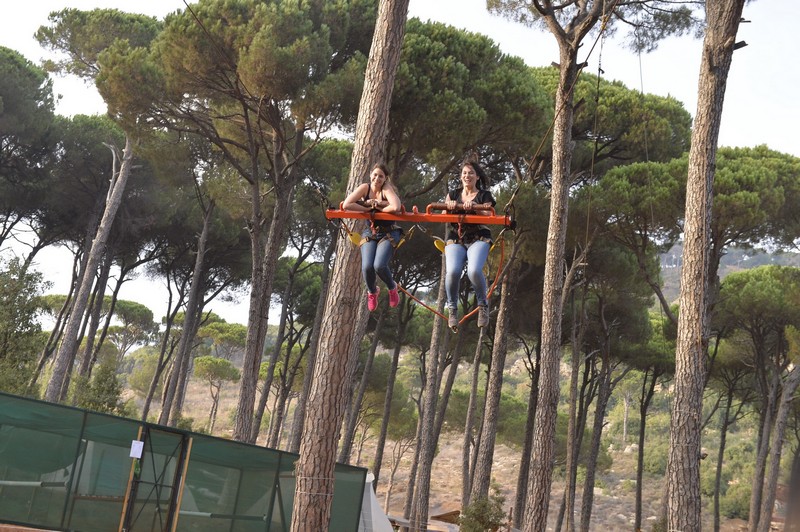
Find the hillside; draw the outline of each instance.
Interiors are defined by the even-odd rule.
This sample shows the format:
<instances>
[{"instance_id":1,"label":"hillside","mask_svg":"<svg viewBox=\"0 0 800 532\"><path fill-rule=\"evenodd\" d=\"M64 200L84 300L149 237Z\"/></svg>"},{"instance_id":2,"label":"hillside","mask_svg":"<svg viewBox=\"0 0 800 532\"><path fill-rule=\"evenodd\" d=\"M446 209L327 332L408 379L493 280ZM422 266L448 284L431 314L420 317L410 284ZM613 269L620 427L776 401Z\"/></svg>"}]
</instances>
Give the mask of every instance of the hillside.
<instances>
[{"instance_id":1,"label":"hillside","mask_svg":"<svg viewBox=\"0 0 800 532\"><path fill-rule=\"evenodd\" d=\"M724 279L728 274L769 264L785 266L800 267L800 253L770 253L759 251L733 248L724 256L720 264L719 275L720 279ZM677 244L668 252L661 255L660 260L664 294L668 302L676 302L679 296L681 260L683 249L681 244Z\"/></svg>"},{"instance_id":2,"label":"hillside","mask_svg":"<svg viewBox=\"0 0 800 532\"><path fill-rule=\"evenodd\" d=\"M634 495L636 456L634 445L610 450L613 462L609 470L598 473L593 503L592 530L629 530L633 522L635 503ZM462 434L450 433L442 436L432 474L430 516L460 509L461 487ZM505 498L505 508L508 513L513 505L521 456L519 450L503 445L496 446L492 480ZM664 477L645 474L643 493L643 530L650 530L660 510ZM210 409L210 400L207 387L203 384L192 380L189 385L186 401L186 415L194 420L196 427L204 423ZM405 456L395 477L387 514L402 516L410 462L410 453ZM235 408L236 385L231 385L222 390L220 412L215 430L215 436L230 437L232 425L231 419ZM556 477L553 482L549 530L553 530L552 523L557 516L564 487L563 479ZM370 438L365 443L360 455L353 465L368 467L374 455L374 438ZM384 463L381 480L378 485L377 500L384 504L389 476L389 465ZM744 530L742 521L723 519L723 532ZM708 511L704 515L704 530L713 530L713 516ZM576 501L576 517L580 515L580 495ZM391 459L388 446L384 459ZM354 448L354 457L358 454Z\"/></svg>"}]
</instances>

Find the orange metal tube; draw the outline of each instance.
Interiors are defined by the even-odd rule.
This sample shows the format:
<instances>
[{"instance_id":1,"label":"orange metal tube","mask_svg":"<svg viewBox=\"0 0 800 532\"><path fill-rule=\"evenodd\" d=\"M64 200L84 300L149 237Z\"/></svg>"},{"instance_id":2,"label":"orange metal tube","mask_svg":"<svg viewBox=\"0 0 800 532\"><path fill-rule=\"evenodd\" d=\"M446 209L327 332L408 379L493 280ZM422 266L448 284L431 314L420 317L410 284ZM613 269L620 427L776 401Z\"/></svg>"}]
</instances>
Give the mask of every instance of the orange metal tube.
<instances>
[{"instance_id":1,"label":"orange metal tube","mask_svg":"<svg viewBox=\"0 0 800 532\"><path fill-rule=\"evenodd\" d=\"M444 214L431 212L439 204L430 204L424 213L419 213L415 205L412 212L404 211L400 213L392 214L380 212L363 212L338 209L326 209L326 219L344 218L348 219L387 220L405 222L444 223L461 223L511 226L512 221L510 216L499 215L457 214Z\"/></svg>"}]
</instances>

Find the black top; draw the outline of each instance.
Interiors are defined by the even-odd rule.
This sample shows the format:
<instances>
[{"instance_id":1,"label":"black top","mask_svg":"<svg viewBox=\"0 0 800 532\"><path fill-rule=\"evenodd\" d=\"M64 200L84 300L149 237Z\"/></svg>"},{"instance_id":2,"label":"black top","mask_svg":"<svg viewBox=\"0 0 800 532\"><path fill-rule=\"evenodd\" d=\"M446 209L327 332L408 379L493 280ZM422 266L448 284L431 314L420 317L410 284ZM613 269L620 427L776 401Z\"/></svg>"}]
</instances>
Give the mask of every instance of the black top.
<instances>
[{"instance_id":1,"label":"black top","mask_svg":"<svg viewBox=\"0 0 800 532\"><path fill-rule=\"evenodd\" d=\"M468 244L481 239L491 241L491 231L487 225L479 224L469 224L465 223L461 224L461 236L459 237L459 223L451 223L446 239L448 241L454 241ZM489 190L479 189L473 203L478 204L489 204L493 207L497 204ZM448 199L460 202L463 189L464 187L448 191Z\"/></svg>"},{"instance_id":2,"label":"black top","mask_svg":"<svg viewBox=\"0 0 800 532\"><path fill-rule=\"evenodd\" d=\"M387 232L395 228L395 223L390 220L381 220L374 219L367 221L367 228L374 228L378 232ZM375 198L383 201L387 201L385 194L382 189L379 194L380 198ZM369 201L370 188L362 199L363 203Z\"/></svg>"}]
</instances>

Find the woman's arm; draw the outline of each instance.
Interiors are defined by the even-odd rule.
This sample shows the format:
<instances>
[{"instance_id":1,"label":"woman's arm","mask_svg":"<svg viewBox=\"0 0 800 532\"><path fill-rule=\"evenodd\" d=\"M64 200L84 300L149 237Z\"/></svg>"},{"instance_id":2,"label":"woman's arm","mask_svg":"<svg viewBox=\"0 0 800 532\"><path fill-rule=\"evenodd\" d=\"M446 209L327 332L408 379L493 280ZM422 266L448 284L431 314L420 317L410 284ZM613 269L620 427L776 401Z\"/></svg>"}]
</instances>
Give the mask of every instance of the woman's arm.
<instances>
[{"instance_id":1,"label":"woman's arm","mask_svg":"<svg viewBox=\"0 0 800 532\"><path fill-rule=\"evenodd\" d=\"M401 202L398 195L393 187L384 187L384 195L386 199L386 202L379 202L377 205L377 210L386 213L393 214L401 211Z\"/></svg>"},{"instance_id":2,"label":"woman's arm","mask_svg":"<svg viewBox=\"0 0 800 532\"><path fill-rule=\"evenodd\" d=\"M476 214L483 215L493 215L493 209L496 203L493 197L489 191L482 191L475 199L481 202L480 203L470 202L470 204L464 206L465 209L474 211Z\"/></svg>"},{"instance_id":3,"label":"woman's arm","mask_svg":"<svg viewBox=\"0 0 800 532\"><path fill-rule=\"evenodd\" d=\"M460 198L460 188L456 191L450 190L446 196L443 202L446 207L445 213L454 210L458 207L458 200L454 198Z\"/></svg>"},{"instance_id":4,"label":"woman's arm","mask_svg":"<svg viewBox=\"0 0 800 532\"><path fill-rule=\"evenodd\" d=\"M364 212L371 210L371 207L364 206L360 203L361 199L365 196L368 191L369 185L368 183L363 183L346 197L342 204L342 208L345 210Z\"/></svg>"}]
</instances>

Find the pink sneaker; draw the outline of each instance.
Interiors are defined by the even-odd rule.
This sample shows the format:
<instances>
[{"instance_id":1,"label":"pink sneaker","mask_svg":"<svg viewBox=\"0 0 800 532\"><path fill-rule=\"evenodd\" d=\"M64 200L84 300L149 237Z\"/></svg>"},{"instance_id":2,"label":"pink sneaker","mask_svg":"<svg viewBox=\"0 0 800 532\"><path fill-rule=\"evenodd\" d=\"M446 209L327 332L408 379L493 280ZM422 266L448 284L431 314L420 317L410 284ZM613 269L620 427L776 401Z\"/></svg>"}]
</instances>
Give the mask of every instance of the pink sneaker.
<instances>
[{"instance_id":1,"label":"pink sneaker","mask_svg":"<svg viewBox=\"0 0 800 532\"><path fill-rule=\"evenodd\" d=\"M369 311L373 311L377 308L378 300L379 290L374 293L369 293L368 291L367 298L367 302Z\"/></svg>"},{"instance_id":2,"label":"pink sneaker","mask_svg":"<svg viewBox=\"0 0 800 532\"><path fill-rule=\"evenodd\" d=\"M399 303L399 296L397 287L394 289L389 290L389 306L393 308L396 307Z\"/></svg>"}]
</instances>

